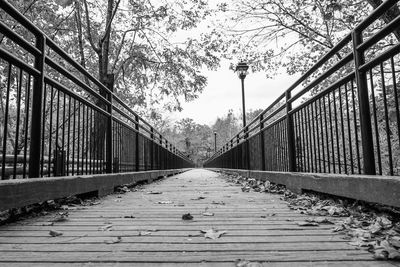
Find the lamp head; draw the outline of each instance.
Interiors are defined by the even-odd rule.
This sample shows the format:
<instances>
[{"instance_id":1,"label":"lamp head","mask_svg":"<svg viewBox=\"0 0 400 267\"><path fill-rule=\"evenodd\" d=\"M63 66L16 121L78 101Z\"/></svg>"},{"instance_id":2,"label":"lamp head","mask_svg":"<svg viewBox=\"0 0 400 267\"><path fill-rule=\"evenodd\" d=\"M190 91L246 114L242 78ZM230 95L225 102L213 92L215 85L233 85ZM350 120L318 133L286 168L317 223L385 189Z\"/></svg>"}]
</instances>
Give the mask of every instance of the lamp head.
<instances>
[{"instance_id":1,"label":"lamp head","mask_svg":"<svg viewBox=\"0 0 400 267\"><path fill-rule=\"evenodd\" d=\"M240 79L244 79L248 73L249 65L246 63L242 61L243 62L239 62L236 67L235 70L237 73Z\"/></svg>"}]
</instances>

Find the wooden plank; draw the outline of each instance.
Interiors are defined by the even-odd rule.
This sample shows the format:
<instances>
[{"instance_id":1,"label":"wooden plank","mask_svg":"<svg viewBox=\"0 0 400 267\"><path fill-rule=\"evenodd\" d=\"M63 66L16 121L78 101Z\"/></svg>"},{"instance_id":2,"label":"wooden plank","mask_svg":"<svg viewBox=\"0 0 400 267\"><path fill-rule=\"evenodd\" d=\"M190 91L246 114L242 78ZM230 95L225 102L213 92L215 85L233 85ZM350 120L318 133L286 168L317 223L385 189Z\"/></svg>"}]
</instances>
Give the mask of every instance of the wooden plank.
<instances>
[{"instance_id":1,"label":"wooden plank","mask_svg":"<svg viewBox=\"0 0 400 267\"><path fill-rule=\"evenodd\" d=\"M205 237L193 236L174 236L170 235L162 236L150 235L144 236L123 236L122 242L127 243L158 243L162 242L179 243L183 244L188 243L241 243L245 242L262 243L277 243L281 242L285 243L298 242L343 242L343 239L339 236L320 235L310 236L227 236L214 240L203 238ZM37 237L33 236L29 237L0 237L0 244L38 243L45 244L70 243L85 243L92 244L103 243L107 236L91 236L85 233L84 235L76 237L61 236L56 238L49 237ZM200 232L196 231L191 234L197 236Z\"/></svg>"},{"instance_id":2,"label":"wooden plank","mask_svg":"<svg viewBox=\"0 0 400 267\"><path fill-rule=\"evenodd\" d=\"M41 244L2 244L0 248L0 253L16 251L22 252L23 251L27 252L31 251L40 252L52 252L56 251L60 252L64 251L73 252L79 252L88 251L93 252L110 251L110 249L129 252L155 252L170 251L181 252L183 248L182 244L176 243L175 244L167 243L150 244L146 243L120 243L112 244L100 243L93 246L88 246L85 244L54 244L51 246L44 246ZM321 251L344 250L350 251L354 249L344 242L310 242L288 243L222 243L218 244L210 243L190 243L185 245L183 249L187 252L224 251L298 251ZM106 241L113 240L111 239L106 239Z\"/></svg>"},{"instance_id":3,"label":"wooden plank","mask_svg":"<svg viewBox=\"0 0 400 267\"><path fill-rule=\"evenodd\" d=\"M321 261L317 263L317 266L340 267L355 267L378 266L390 267L397 266L388 262L354 261ZM187 263L165 263L143 262L139 263L131 262L122 262L117 265L119 267L152 267L156 266L159 267L188 267ZM16 266L26 267L24 266L33 267L44 267L48 266L55 267L63 267L70 266L74 267L77 266L81 267L84 265L81 263L41 263L23 262L19 262ZM202 267L206 266L211 267L231 267L235 266L235 262L208 262L204 261L200 263L190 263L190 267ZM293 263L289 262L273 262L275 263L267 262L258 262L264 267L293 267ZM105 263L97 262L95 263L85 263L84 266L95 267L100 266L105 267L116 266L115 263ZM316 266L316 262L296 262L296 267L312 267ZM0 267L8 267L10 263L1 264L0 262Z\"/></svg>"},{"instance_id":4,"label":"wooden plank","mask_svg":"<svg viewBox=\"0 0 400 267\"><path fill-rule=\"evenodd\" d=\"M299 262L273 262L275 263L267 262L261 262L261 266L266 267L312 267L316 266L335 267L364 267L368 266L387 267L392 267L397 265L382 261L363 261L341 261ZM142 262L138 263L132 262L118 262L117 267L155 267L153 266L162 267L187 267L188 263L180 263ZM18 262L17 266L24 267L82 267L83 263L75 263L71 262L65 263L53 263L55 262L48 263L40 262L42 263L26 262ZM204 261L200 263L190 263L190 267L231 267L235 266L234 261L226 262L210 262ZM84 266L91 267L112 267L116 266L116 262L112 263L97 262L95 263L84 263ZM0 264L0 267L9 267L11 263Z\"/></svg>"},{"instance_id":5,"label":"wooden plank","mask_svg":"<svg viewBox=\"0 0 400 267\"><path fill-rule=\"evenodd\" d=\"M223 236L311 236L322 235L331 237L332 234L323 229L309 229L305 230L303 229L290 231L284 230L264 230L247 229L243 230L238 230L230 231ZM137 236L139 232L135 231L122 231L116 230L103 232L101 231L78 231L67 231L63 233L63 236L77 237L86 235L91 236ZM20 230L16 231L0 231L0 237L49 237L49 231L47 230L39 229L35 231ZM170 231L159 231L150 233L153 236L181 236L188 237L189 235L193 235L193 231L172 230Z\"/></svg>"},{"instance_id":6,"label":"wooden plank","mask_svg":"<svg viewBox=\"0 0 400 267\"><path fill-rule=\"evenodd\" d=\"M230 261L238 259L245 259L255 261L262 261L266 259L270 262L301 261L325 261L341 259L342 260L353 260L351 261L363 260L371 256L369 252L355 250L351 251L314 251L311 253L305 253L302 251L287 251L283 252L277 251L253 251L247 252L225 251L221 254L219 251L197 252L191 253L187 252L183 249L179 252L140 252L136 253L121 251L113 251L109 253L99 252L70 252L72 251L51 252L51 258L48 252L32 252L34 251L24 252L15 251L9 252L2 252L0 255L0 261L11 261L16 262L20 261L43 262L135 262L144 262L148 261L157 262L187 262L185 263L208 261Z\"/></svg>"}]
</instances>

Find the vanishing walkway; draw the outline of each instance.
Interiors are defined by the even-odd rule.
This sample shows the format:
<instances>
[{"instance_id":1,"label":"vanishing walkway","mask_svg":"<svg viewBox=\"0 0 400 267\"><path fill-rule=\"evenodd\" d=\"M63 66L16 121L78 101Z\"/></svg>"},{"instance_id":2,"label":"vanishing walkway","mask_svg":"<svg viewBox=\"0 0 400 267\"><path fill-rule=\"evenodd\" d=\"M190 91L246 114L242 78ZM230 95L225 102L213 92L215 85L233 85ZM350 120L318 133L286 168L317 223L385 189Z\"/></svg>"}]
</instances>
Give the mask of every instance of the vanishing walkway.
<instances>
[{"instance_id":1,"label":"vanishing walkway","mask_svg":"<svg viewBox=\"0 0 400 267\"><path fill-rule=\"evenodd\" d=\"M68 220L49 225L56 213L49 214L45 216L26 220L0 227L0 266L9 266L13 264L20 266L186 266L234 266L237 259L262 262L264 266L326 266L394 266L389 263L373 261L371 254L351 246L337 234L331 232L333 225L321 225L317 227L301 227L295 222L302 221L307 217L289 209L279 195L252 192L248 193L242 192L240 187L229 183L216 173L204 170L192 170L145 186L137 191L124 194L113 194L102 199L100 204L69 210ZM207 239L199 231L211 229L227 232L218 239ZM182 221L182 215L189 212L195 217L190 221ZM64 235L56 237L50 237L49 230L61 231ZM213 216L204 216L204 211L215 214Z\"/></svg>"}]
</instances>

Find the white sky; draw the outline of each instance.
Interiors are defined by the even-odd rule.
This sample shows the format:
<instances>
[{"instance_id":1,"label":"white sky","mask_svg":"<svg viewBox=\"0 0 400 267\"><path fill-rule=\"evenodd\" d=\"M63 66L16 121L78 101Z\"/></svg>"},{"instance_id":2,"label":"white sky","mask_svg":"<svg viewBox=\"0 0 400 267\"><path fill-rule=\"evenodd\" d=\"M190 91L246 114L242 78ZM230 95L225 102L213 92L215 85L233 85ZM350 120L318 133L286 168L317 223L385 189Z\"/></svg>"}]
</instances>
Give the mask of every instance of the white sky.
<instances>
[{"instance_id":1,"label":"white sky","mask_svg":"<svg viewBox=\"0 0 400 267\"><path fill-rule=\"evenodd\" d=\"M221 117L227 114L229 109L233 109L235 113L242 113L241 86L240 80L235 72L229 69L229 62L223 61L219 70L215 71L208 71L204 73L208 80L208 84L198 99L188 103L183 103L183 111L172 113L169 117L174 120L178 120L182 118L192 118L196 123L212 125L218 117ZM298 76L290 76L286 74L279 75L272 79L267 79L264 73L250 73L245 80L245 102L247 111L251 109L266 108L298 78Z\"/></svg>"}]
</instances>

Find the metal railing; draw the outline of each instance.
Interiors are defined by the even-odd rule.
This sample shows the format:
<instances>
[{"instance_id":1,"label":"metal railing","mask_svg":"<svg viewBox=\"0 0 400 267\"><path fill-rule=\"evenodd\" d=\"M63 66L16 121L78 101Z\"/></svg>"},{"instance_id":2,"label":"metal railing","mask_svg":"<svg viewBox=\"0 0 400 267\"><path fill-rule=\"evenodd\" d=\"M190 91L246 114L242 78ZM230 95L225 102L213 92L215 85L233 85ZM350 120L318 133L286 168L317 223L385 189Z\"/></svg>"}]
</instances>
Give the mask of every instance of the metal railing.
<instances>
[{"instance_id":1,"label":"metal railing","mask_svg":"<svg viewBox=\"0 0 400 267\"><path fill-rule=\"evenodd\" d=\"M190 160L113 93L112 85L107 87L89 73L26 18L5 0L0 0L0 13L4 20L0 21L0 87L1 91L0 124L0 167L1 179L90 174L135 171L185 168L193 165Z\"/></svg>"},{"instance_id":2,"label":"metal railing","mask_svg":"<svg viewBox=\"0 0 400 267\"><path fill-rule=\"evenodd\" d=\"M400 44L393 32L399 29L400 16L385 24L380 18L395 5L398 5L398 1L387 0L377 8L349 34L347 35L254 120L217 151L204 165L209 167L277 171L385 175L400 175L400 125L399 98Z\"/></svg>"}]
</instances>

